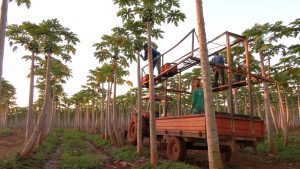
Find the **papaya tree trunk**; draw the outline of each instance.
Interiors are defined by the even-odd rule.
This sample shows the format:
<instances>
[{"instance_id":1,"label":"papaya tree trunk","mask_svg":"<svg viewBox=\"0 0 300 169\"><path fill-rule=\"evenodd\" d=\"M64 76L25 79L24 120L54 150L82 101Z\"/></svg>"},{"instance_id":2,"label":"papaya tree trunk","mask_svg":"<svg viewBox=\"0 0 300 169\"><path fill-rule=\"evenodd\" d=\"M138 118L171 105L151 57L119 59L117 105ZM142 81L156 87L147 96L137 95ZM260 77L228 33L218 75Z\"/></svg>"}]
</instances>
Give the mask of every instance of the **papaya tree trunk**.
<instances>
[{"instance_id":1,"label":"papaya tree trunk","mask_svg":"<svg viewBox=\"0 0 300 169\"><path fill-rule=\"evenodd\" d=\"M267 132L268 132L268 147L269 153L274 155L275 153L275 149L273 137L273 127L271 121L270 103L269 91L268 84L268 83L264 81L263 83L264 93L265 116ZM266 78L265 71L264 60L264 56L262 52L259 52L261 68L262 76L264 78Z\"/></svg>"},{"instance_id":2,"label":"papaya tree trunk","mask_svg":"<svg viewBox=\"0 0 300 169\"><path fill-rule=\"evenodd\" d=\"M8 128L8 119L9 105L9 100L8 98L5 105L4 118L4 126L3 124L4 128Z\"/></svg>"},{"instance_id":3,"label":"papaya tree trunk","mask_svg":"<svg viewBox=\"0 0 300 169\"><path fill-rule=\"evenodd\" d=\"M298 119L300 119L300 88L298 84L297 88L298 98Z\"/></svg>"},{"instance_id":4,"label":"papaya tree trunk","mask_svg":"<svg viewBox=\"0 0 300 169\"><path fill-rule=\"evenodd\" d=\"M111 93L110 87L110 83L108 80L108 87L107 102L107 106L106 104L107 108L106 112L107 116L107 123L106 121L108 131L109 137L112 142L112 143L116 143L115 142L111 128L111 114L110 110L112 109L110 109L111 105L110 107Z\"/></svg>"},{"instance_id":5,"label":"papaya tree trunk","mask_svg":"<svg viewBox=\"0 0 300 169\"><path fill-rule=\"evenodd\" d=\"M288 104L287 95L285 87L283 87L283 92L285 100L285 105L286 109L284 110L286 110L285 117L286 120L284 121L286 122L284 128L285 126L284 130L285 130L284 134L285 132L284 137L284 145L288 145L288 136L287 132L288 134L289 120L289 111Z\"/></svg>"},{"instance_id":6,"label":"papaya tree trunk","mask_svg":"<svg viewBox=\"0 0 300 169\"><path fill-rule=\"evenodd\" d=\"M209 168L212 169L219 169L223 168L220 154L218 134L215 113L213 103L213 96L212 91L211 80L208 57L207 42L206 38L204 18L203 11L202 0L196 0L196 8L197 20L199 48L200 50L201 69L203 82L204 97L205 103L205 112L206 124L207 142L208 150Z\"/></svg>"},{"instance_id":7,"label":"papaya tree trunk","mask_svg":"<svg viewBox=\"0 0 300 169\"><path fill-rule=\"evenodd\" d=\"M7 22L8 3L8 0L2 0L1 10L0 23L0 103L2 103L2 96L1 92L2 84L3 64L4 53L5 41L6 28ZM1 111L0 109L0 113L1 115Z\"/></svg>"},{"instance_id":8,"label":"papaya tree trunk","mask_svg":"<svg viewBox=\"0 0 300 169\"><path fill-rule=\"evenodd\" d=\"M142 144L142 117L141 113L142 99L142 92L141 85L140 81L141 77L140 71L141 73L140 66L140 59L139 52L141 51L137 51L137 83L138 87L137 104L137 152L140 157L143 153Z\"/></svg>"},{"instance_id":9,"label":"papaya tree trunk","mask_svg":"<svg viewBox=\"0 0 300 169\"><path fill-rule=\"evenodd\" d=\"M284 144L286 145L288 144L287 125L287 121L286 114L285 112L283 103L281 94L280 89L280 87L278 83L277 84L277 89L279 100L279 104L281 113L282 123L282 127L284 134Z\"/></svg>"},{"instance_id":10,"label":"papaya tree trunk","mask_svg":"<svg viewBox=\"0 0 300 169\"><path fill-rule=\"evenodd\" d=\"M114 96L113 94L113 129L115 134L116 140L117 143L119 147L123 146L123 142L121 138L120 133L118 129L118 124L119 124L118 122L116 108L117 99L116 94L117 88L116 90L117 76L117 67L116 58L112 59L114 60L114 77L113 92Z\"/></svg>"},{"instance_id":11,"label":"papaya tree trunk","mask_svg":"<svg viewBox=\"0 0 300 169\"><path fill-rule=\"evenodd\" d=\"M26 120L26 125L25 138L25 142L27 142L33 131L34 124L33 123L33 106L34 88L34 72L35 58L35 54L36 53L32 52L31 61L30 82L29 97L29 99L28 110Z\"/></svg>"},{"instance_id":12,"label":"papaya tree trunk","mask_svg":"<svg viewBox=\"0 0 300 169\"><path fill-rule=\"evenodd\" d=\"M46 116L47 118L50 109L49 104L50 106L51 98L51 92L50 83L51 75L50 71L51 67L51 53L48 53L47 57L46 55L47 61L46 75L45 82L45 91L43 107L42 111L40 115L37 123L32 134L29 139L24 145L19 156L21 158L28 158L32 153L32 151L34 147L37 142L38 137L42 130L45 124Z\"/></svg>"},{"instance_id":13,"label":"papaya tree trunk","mask_svg":"<svg viewBox=\"0 0 300 169\"><path fill-rule=\"evenodd\" d=\"M278 129L276 121L274 112L272 106L273 105L270 105L270 109L273 121L274 126L276 130L276 133L278 133Z\"/></svg>"},{"instance_id":14,"label":"papaya tree trunk","mask_svg":"<svg viewBox=\"0 0 300 169\"><path fill-rule=\"evenodd\" d=\"M95 107L95 102L93 99L92 104L92 110L91 114L92 112L91 123L91 132L94 133L95 131L95 129L96 123L95 123L97 118L95 116L95 109L96 105Z\"/></svg>"},{"instance_id":15,"label":"papaya tree trunk","mask_svg":"<svg viewBox=\"0 0 300 169\"><path fill-rule=\"evenodd\" d=\"M148 55L148 59L149 79L149 102L150 106L149 110L150 126L150 164L152 168L156 168L155 167L158 163L158 157L157 148L156 129L156 125L154 107L154 99L155 95L154 88L154 79L153 66L153 62L151 44L151 22L149 21L147 21L147 33Z\"/></svg>"},{"instance_id":16,"label":"papaya tree trunk","mask_svg":"<svg viewBox=\"0 0 300 169\"><path fill-rule=\"evenodd\" d=\"M83 122L84 128L83 126L84 131L88 131L88 123L87 118L88 120L88 114L89 110L88 109L88 102L87 105L83 106L85 107L85 111L83 113Z\"/></svg>"}]
</instances>

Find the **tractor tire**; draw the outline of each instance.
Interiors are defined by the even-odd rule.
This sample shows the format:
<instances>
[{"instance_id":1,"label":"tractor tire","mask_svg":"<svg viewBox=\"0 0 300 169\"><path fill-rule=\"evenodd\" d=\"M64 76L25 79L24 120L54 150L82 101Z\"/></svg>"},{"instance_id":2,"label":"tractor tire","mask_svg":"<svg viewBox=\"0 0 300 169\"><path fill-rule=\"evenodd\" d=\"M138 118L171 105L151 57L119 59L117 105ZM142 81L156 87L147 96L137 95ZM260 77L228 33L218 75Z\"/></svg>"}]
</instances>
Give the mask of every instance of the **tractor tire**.
<instances>
[{"instance_id":1,"label":"tractor tire","mask_svg":"<svg viewBox=\"0 0 300 169\"><path fill-rule=\"evenodd\" d=\"M130 144L136 145L137 143L137 116L133 116L130 121L128 126L127 139ZM140 118L142 119L142 139L143 141L144 137L149 137L149 129L146 124L146 120L145 117Z\"/></svg>"},{"instance_id":2,"label":"tractor tire","mask_svg":"<svg viewBox=\"0 0 300 169\"><path fill-rule=\"evenodd\" d=\"M187 148L185 142L182 138L178 137L172 137L168 140L167 147L167 155L169 160L176 161L183 161L185 159L187 151Z\"/></svg>"}]
</instances>

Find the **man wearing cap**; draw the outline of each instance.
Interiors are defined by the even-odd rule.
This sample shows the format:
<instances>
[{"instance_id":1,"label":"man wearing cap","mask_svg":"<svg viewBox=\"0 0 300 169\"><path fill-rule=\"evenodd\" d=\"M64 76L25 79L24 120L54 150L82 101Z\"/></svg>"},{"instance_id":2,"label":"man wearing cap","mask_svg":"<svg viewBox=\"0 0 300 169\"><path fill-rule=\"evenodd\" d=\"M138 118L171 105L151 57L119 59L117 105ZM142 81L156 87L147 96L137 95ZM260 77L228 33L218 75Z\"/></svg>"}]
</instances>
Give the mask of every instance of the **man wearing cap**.
<instances>
[{"instance_id":1,"label":"man wearing cap","mask_svg":"<svg viewBox=\"0 0 300 169\"><path fill-rule=\"evenodd\" d=\"M156 49L152 48L151 48L153 60L153 71L156 66L158 72L158 76L160 74L161 62L160 51L159 53ZM144 51L144 57L142 54L141 56L144 61L146 61L148 58L148 47L147 42L146 45L145 43L143 47Z\"/></svg>"}]
</instances>

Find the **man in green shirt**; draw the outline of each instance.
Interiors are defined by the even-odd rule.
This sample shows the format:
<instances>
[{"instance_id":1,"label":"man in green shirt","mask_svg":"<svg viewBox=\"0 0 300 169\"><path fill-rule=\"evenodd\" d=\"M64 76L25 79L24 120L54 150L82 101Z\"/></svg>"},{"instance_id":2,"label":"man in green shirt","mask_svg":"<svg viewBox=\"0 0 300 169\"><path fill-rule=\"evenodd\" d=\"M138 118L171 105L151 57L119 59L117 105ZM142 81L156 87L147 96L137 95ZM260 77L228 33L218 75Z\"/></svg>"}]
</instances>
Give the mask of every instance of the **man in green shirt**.
<instances>
[{"instance_id":1,"label":"man in green shirt","mask_svg":"<svg viewBox=\"0 0 300 169\"><path fill-rule=\"evenodd\" d=\"M192 114L199 114L204 113L204 94L203 90L202 85L199 79L195 80L194 80L193 84L194 90L192 94Z\"/></svg>"}]
</instances>

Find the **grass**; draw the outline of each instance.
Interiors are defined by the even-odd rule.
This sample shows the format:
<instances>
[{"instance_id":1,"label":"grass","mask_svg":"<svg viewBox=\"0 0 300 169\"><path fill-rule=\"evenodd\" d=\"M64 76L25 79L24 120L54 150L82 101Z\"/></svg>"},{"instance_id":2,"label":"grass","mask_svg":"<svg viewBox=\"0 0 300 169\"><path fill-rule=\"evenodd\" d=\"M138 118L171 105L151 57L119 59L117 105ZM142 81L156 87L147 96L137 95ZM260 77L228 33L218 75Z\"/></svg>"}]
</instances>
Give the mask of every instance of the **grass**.
<instances>
[{"instance_id":1,"label":"grass","mask_svg":"<svg viewBox=\"0 0 300 169\"><path fill-rule=\"evenodd\" d=\"M85 134L85 133L81 132L66 130L63 133L63 139L64 141L62 147L62 154L59 163L59 168L64 169L81 169L96 168L102 165L102 163L101 158L97 155L93 154L90 147L87 142L83 140L84 139L92 137ZM100 140L98 140L98 141L100 145Z\"/></svg>"},{"instance_id":2,"label":"grass","mask_svg":"<svg viewBox=\"0 0 300 169\"><path fill-rule=\"evenodd\" d=\"M199 169L199 167L189 165L182 162L175 162L167 160L162 160L158 166L157 165L156 169ZM137 169L149 169L150 167L150 163L148 162L144 164L143 165L136 168Z\"/></svg>"},{"instance_id":3,"label":"grass","mask_svg":"<svg viewBox=\"0 0 300 169\"><path fill-rule=\"evenodd\" d=\"M276 150L276 154L275 158L279 160L281 159L283 160L296 161L300 161L300 131L298 130L296 131L290 132L289 134L288 141L289 143L286 147L283 143L283 136L280 134L274 136L274 142ZM263 152L267 153L268 151L268 141L266 138L265 141L262 143L258 144L257 149L259 152Z\"/></svg>"},{"instance_id":4,"label":"grass","mask_svg":"<svg viewBox=\"0 0 300 169\"><path fill-rule=\"evenodd\" d=\"M102 165L102 162L100 161L98 156L96 155L89 154L85 154L80 156L73 156L65 153L61 156L61 160L59 164L59 168L64 169L81 169L96 168Z\"/></svg>"},{"instance_id":5,"label":"grass","mask_svg":"<svg viewBox=\"0 0 300 169\"><path fill-rule=\"evenodd\" d=\"M138 159L139 158L135 147L131 145L127 145L129 146L125 146L121 148L113 150L112 153L112 157L117 160L123 161L127 161L130 162Z\"/></svg>"},{"instance_id":6,"label":"grass","mask_svg":"<svg viewBox=\"0 0 300 169\"><path fill-rule=\"evenodd\" d=\"M3 136L8 136L13 134L13 130L12 129L4 128L2 129L0 129L0 137Z\"/></svg>"},{"instance_id":7,"label":"grass","mask_svg":"<svg viewBox=\"0 0 300 169\"><path fill-rule=\"evenodd\" d=\"M99 136L101 135L94 135L86 133L82 133L81 137L84 139L94 143L96 147L97 146L99 148L106 148L110 146L112 145L106 140L104 140L104 139Z\"/></svg>"},{"instance_id":8,"label":"grass","mask_svg":"<svg viewBox=\"0 0 300 169\"><path fill-rule=\"evenodd\" d=\"M58 130L53 130L55 131L51 132L42 145L35 148L31 157L27 159L21 159L17 158L17 153L21 150L17 150L10 154L9 154L1 159L0 160L0 168L3 169L40 169L44 165L47 160L47 159L52 152L54 152L58 139Z\"/></svg>"}]
</instances>

